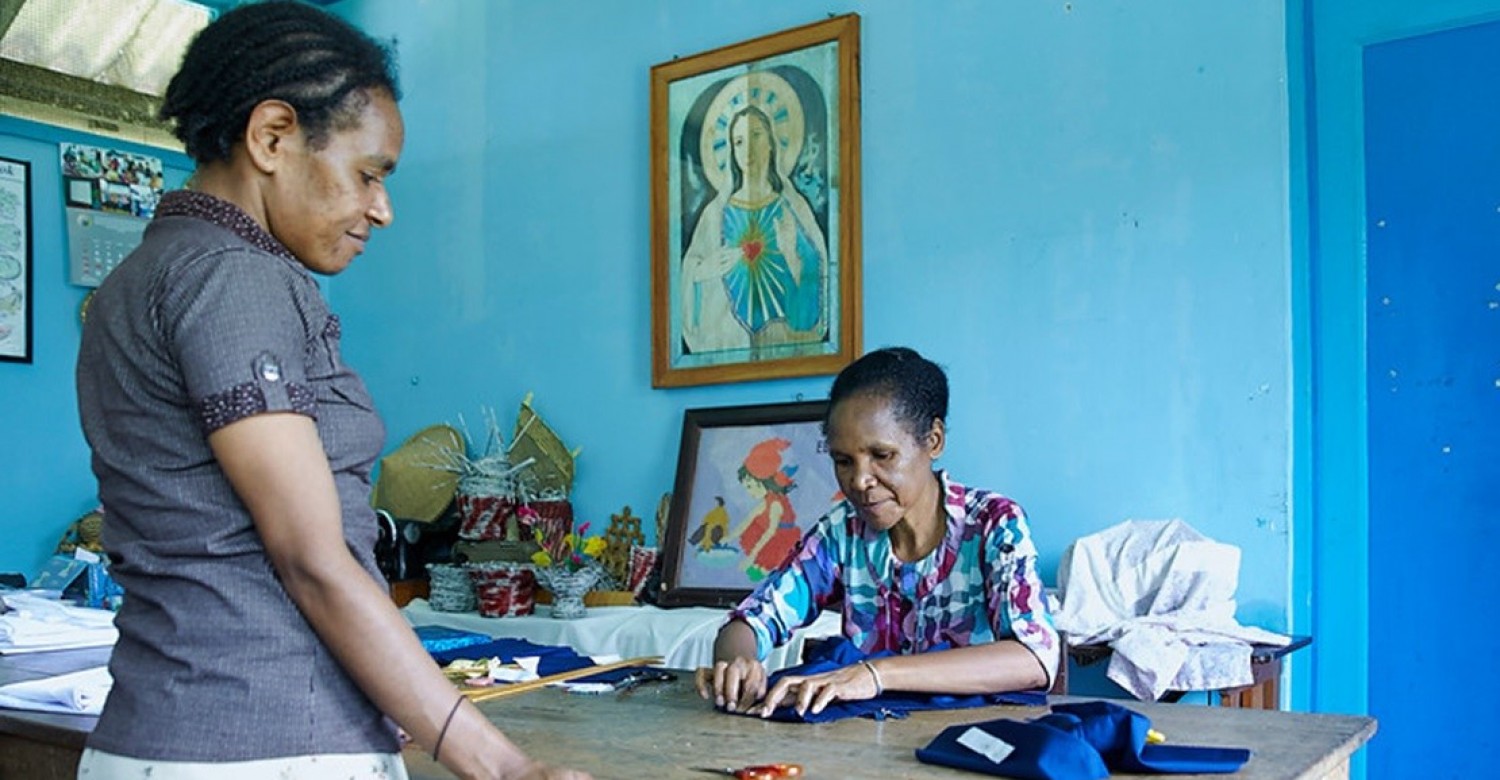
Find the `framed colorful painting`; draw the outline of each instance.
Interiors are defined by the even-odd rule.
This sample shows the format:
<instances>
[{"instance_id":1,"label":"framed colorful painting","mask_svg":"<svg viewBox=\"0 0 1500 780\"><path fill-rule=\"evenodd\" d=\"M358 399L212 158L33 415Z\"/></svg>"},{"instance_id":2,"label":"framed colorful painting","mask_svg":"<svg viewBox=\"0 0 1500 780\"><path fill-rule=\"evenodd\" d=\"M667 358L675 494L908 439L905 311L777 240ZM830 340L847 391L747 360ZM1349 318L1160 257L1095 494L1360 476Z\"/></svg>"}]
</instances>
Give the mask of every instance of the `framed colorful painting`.
<instances>
[{"instance_id":1,"label":"framed colorful painting","mask_svg":"<svg viewBox=\"0 0 1500 780\"><path fill-rule=\"evenodd\" d=\"M32 363L32 253L29 163L0 157L0 361Z\"/></svg>"},{"instance_id":2,"label":"framed colorful painting","mask_svg":"<svg viewBox=\"0 0 1500 780\"><path fill-rule=\"evenodd\" d=\"M657 388L836 373L859 354L861 333L858 15L846 15L654 66L651 71L652 291L652 382Z\"/></svg>"},{"instance_id":3,"label":"framed colorful painting","mask_svg":"<svg viewBox=\"0 0 1500 780\"><path fill-rule=\"evenodd\" d=\"M840 494L822 432L827 401L693 409L685 411L675 484L663 544L662 606L702 605L731 607L746 596L763 577L783 562L809 526L831 508Z\"/></svg>"}]
</instances>

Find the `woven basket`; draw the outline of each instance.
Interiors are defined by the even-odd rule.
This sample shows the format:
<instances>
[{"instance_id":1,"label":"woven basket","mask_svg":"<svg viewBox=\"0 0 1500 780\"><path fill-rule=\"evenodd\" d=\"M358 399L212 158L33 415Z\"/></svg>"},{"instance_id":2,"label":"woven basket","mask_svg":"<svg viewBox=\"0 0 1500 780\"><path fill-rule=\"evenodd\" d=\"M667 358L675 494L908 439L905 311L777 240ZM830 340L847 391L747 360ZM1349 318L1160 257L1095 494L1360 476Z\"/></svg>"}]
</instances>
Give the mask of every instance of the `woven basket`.
<instances>
[{"instance_id":1,"label":"woven basket","mask_svg":"<svg viewBox=\"0 0 1500 780\"><path fill-rule=\"evenodd\" d=\"M466 568L473 584L480 616L499 618L526 615L534 613L536 586L536 578L532 566L493 562L468 564Z\"/></svg>"}]
</instances>

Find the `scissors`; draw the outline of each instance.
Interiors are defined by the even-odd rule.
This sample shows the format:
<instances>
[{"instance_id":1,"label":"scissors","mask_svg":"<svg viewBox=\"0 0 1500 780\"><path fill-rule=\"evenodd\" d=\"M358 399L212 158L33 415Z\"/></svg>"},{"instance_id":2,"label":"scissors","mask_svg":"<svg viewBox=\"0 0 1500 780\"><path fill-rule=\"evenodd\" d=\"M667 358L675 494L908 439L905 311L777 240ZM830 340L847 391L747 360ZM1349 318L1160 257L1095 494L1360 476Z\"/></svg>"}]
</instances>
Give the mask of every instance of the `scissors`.
<instances>
[{"instance_id":1,"label":"scissors","mask_svg":"<svg viewBox=\"0 0 1500 780\"><path fill-rule=\"evenodd\" d=\"M802 766L798 764L778 763L774 764L746 766L738 769L730 768L694 767L694 771L723 775L733 777L739 780L782 780L786 778L797 778L802 776Z\"/></svg>"},{"instance_id":2,"label":"scissors","mask_svg":"<svg viewBox=\"0 0 1500 780\"><path fill-rule=\"evenodd\" d=\"M614 689L622 693L629 693L644 684L655 682L672 682L678 678L675 674L664 670L651 668L636 669L614 684Z\"/></svg>"}]
</instances>

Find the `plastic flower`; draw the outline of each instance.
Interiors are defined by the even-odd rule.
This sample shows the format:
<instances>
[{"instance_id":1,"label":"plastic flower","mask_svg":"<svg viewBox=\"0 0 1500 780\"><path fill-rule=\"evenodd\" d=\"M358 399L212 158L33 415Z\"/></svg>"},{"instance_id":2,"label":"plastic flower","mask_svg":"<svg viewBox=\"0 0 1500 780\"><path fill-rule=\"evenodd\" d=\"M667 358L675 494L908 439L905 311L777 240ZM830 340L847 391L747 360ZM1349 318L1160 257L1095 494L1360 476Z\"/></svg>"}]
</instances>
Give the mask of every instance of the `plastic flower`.
<instances>
[{"instance_id":1,"label":"plastic flower","mask_svg":"<svg viewBox=\"0 0 1500 780\"><path fill-rule=\"evenodd\" d=\"M575 571L593 563L603 554L607 547L605 540L599 536L586 536L590 523L584 523L575 531L549 538L540 527L533 532L540 549L530 557L533 563L540 567L560 566Z\"/></svg>"}]
</instances>

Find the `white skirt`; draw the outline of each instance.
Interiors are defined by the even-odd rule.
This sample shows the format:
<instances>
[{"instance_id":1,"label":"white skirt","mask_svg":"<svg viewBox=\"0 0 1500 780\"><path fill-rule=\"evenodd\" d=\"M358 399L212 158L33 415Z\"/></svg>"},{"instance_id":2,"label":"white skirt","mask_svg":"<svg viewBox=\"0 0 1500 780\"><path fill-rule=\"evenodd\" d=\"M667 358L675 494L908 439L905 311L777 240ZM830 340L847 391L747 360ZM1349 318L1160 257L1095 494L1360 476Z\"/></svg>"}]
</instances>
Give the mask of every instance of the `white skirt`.
<instances>
[{"instance_id":1,"label":"white skirt","mask_svg":"<svg viewBox=\"0 0 1500 780\"><path fill-rule=\"evenodd\" d=\"M77 776L81 780L134 780L148 778L152 780L322 780L332 777L365 780L409 780L403 761L399 754L366 753L362 754L324 754L235 762L192 762L145 760L127 757L88 748L83 753Z\"/></svg>"}]
</instances>

